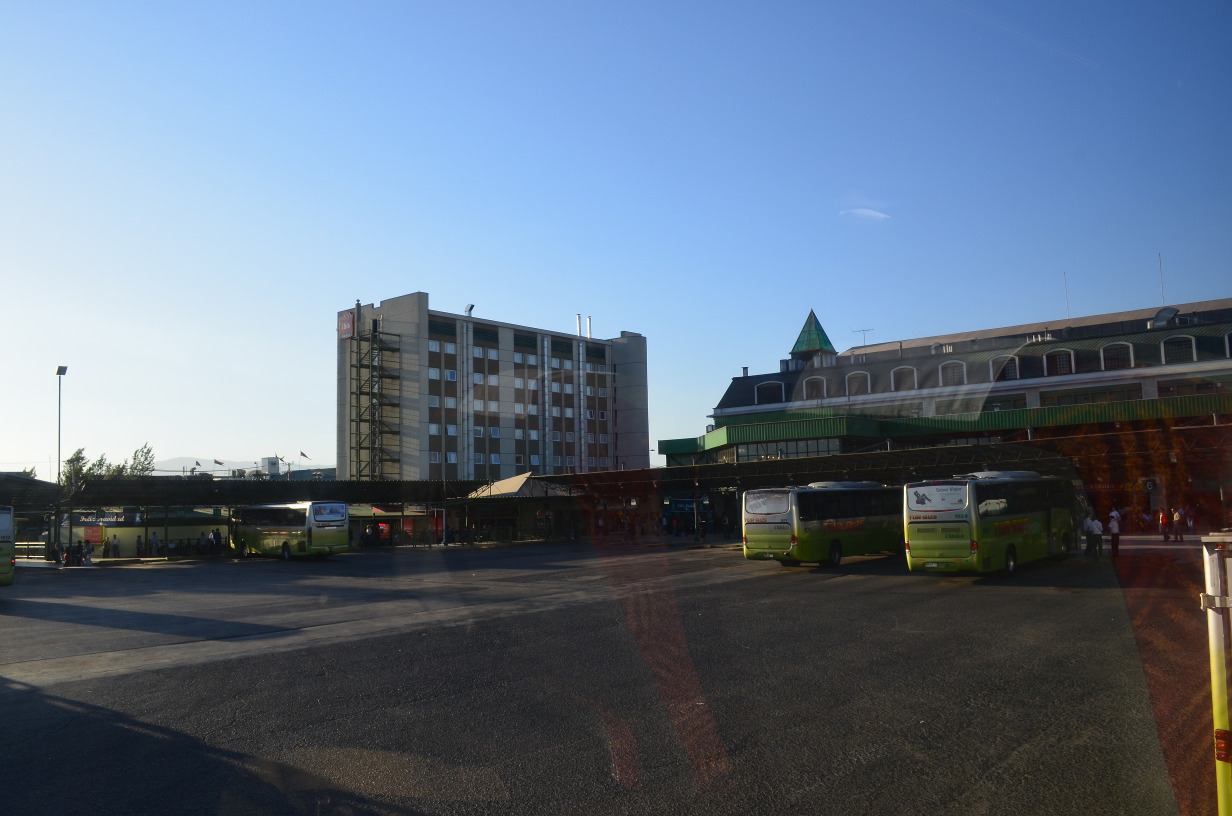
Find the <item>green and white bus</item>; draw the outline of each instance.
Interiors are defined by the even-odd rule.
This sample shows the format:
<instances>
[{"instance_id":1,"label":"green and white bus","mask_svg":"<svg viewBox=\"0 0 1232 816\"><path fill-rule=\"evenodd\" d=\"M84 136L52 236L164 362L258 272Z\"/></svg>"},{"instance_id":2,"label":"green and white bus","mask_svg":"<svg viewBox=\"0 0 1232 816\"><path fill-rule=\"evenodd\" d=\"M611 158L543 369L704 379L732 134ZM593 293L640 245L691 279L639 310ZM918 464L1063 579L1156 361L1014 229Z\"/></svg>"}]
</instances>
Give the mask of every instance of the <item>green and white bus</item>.
<instances>
[{"instance_id":1,"label":"green and white bus","mask_svg":"<svg viewBox=\"0 0 1232 816\"><path fill-rule=\"evenodd\" d=\"M904 485L904 530L908 569L914 571L965 572L1003 571L1011 575L1020 564L1073 551L1079 538L1081 501L1071 480L1044 477L1030 471L987 471L958 476L951 479L911 483Z\"/></svg>"},{"instance_id":2,"label":"green and white bus","mask_svg":"<svg viewBox=\"0 0 1232 816\"><path fill-rule=\"evenodd\" d=\"M14 582L16 570L16 534L13 508L9 506L0 506L0 586L10 586Z\"/></svg>"},{"instance_id":3,"label":"green and white bus","mask_svg":"<svg viewBox=\"0 0 1232 816\"><path fill-rule=\"evenodd\" d=\"M255 505L237 508L233 511L231 521L231 549L240 557L251 555L263 555L280 557L286 561L294 557L326 557L332 554L345 552L350 549L349 515L347 503L332 501L318 501L278 504Z\"/></svg>"},{"instance_id":4,"label":"green and white bus","mask_svg":"<svg viewBox=\"0 0 1232 816\"><path fill-rule=\"evenodd\" d=\"M900 552L902 548L901 489L872 482L815 482L807 486L751 490L744 493L742 519L743 553L746 560L773 559L786 567L808 562L838 566L844 556Z\"/></svg>"}]
</instances>

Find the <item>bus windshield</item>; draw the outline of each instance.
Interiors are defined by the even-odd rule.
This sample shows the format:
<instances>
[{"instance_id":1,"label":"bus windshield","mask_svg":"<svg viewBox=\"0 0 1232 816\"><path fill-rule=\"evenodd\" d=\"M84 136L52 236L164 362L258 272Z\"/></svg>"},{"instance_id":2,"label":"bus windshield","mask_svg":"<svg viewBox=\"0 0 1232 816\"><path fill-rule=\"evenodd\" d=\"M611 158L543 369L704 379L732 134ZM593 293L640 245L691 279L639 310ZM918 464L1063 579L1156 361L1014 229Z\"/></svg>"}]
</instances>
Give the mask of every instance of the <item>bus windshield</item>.
<instances>
[{"instance_id":1,"label":"bus windshield","mask_svg":"<svg viewBox=\"0 0 1232 816\"><path fill-rule=\"evenodd\" d=\"M786 513L789 509L791 495L789 491L781 490L763 490L759 491L749 491L745 496L745 508L746 512L759 515L773 515Z\"/></svg>"}]
</instances>

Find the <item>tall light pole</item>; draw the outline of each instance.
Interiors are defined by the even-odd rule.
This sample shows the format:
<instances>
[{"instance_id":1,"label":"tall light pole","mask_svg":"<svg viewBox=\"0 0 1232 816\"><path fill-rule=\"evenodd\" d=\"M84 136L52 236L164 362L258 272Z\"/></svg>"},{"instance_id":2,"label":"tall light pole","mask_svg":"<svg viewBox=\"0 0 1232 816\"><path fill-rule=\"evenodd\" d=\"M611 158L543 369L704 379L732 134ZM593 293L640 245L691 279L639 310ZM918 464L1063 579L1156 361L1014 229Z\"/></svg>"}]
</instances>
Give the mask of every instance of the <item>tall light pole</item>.
<instances>
[{"instance_id":1,"label":"tall light pole","mask_svg":"<svg viewBox=\"0 0 1232 816\"><path fill-rule=\"evenodd\" d=\"M67 372L67 366L61 365L56 368L57 382L57 482L59 488L58 495L62 497L63 488L61 472L61 436L62 414L62 379ZM58 554L60 550L61 509L62 501L58 501L56 517L54 522L55 526L54 539L58 559Z\"/></svg>"}]
</instances>

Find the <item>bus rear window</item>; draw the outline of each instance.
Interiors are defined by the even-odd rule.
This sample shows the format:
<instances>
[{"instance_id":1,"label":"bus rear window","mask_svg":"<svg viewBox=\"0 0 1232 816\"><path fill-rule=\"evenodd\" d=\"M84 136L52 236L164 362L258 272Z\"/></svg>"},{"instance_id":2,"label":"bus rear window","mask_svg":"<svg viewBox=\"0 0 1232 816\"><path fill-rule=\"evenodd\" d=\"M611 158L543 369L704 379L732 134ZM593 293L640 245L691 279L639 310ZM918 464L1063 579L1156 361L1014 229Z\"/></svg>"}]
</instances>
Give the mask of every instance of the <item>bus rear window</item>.
<instances>
[{"instance_id":1,"label":"bus rear window","mask_svg":"<svg viewBox=\"0 0 1232 816\"><path fill-rule=\"evenodd\" d=\"M942 512L964 509L967 504L967 489L965 484L918 484L906 486L906 502L908 511L923 512Z\"/></svg>"},{"instance_id":2,"label":"bus rear window","mask_svg":"<svg viewBox=\"0 0 1232 816\"><path fill-rule=\"evenodd\" d=\"M745 509L747 513L763 515L782 514L788 512L790 505L790 493L786 491L752 491L745 494Z\"/></svg>"}]
</instances>

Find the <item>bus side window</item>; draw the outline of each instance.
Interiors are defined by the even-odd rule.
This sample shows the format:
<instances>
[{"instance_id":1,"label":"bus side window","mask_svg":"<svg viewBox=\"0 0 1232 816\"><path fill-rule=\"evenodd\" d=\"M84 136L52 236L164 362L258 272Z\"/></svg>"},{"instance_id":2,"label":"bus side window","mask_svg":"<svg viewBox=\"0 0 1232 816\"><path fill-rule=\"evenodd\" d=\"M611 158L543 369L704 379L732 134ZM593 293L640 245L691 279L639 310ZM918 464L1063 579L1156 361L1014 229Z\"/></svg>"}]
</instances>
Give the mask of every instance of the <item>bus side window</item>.
<instances>
[{"instance_id":1,"label":"bus side window","mask_svg":"<svg viewBox=\"0 0 1232 816\"><path fill-rule=\"evenodd\" d=\"M802 491L796 494L799 519L800 522L807 522L817 520L818 516L818 496L815 492Z\"/></svg>"}]
</instances>

